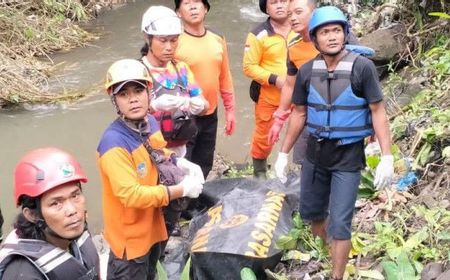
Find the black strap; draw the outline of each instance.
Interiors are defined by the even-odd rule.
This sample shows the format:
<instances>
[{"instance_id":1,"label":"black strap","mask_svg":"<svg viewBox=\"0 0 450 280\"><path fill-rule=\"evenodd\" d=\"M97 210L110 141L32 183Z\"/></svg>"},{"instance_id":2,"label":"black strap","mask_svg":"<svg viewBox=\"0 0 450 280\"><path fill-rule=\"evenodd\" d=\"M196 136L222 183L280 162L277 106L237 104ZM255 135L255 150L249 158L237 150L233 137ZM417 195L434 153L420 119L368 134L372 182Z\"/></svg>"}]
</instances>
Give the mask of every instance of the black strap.
<instances>
[{"instance_id":1,"label":"black strap","mask_svg":"<svg viewBox=\"0 0 450 280\"><path fill-rule=\"evenodd\" d=\"M338 110L357 110L369 108L367 104L361 105L338 105L326 104L322 104L310 102L308 102L307 105L314 108L318 111L324 111L329 110L327 111Z\"/></svg>"},{"instance_id":2,"label":"black strap","mask_svg":"<svg viewBox=\"0 0 450 280\"><path fill-rule=\"evenodd\" d=\"M307 122L307 126L308 126L317 130L319 134L322 132L342 131L358 131L372 128L372 125L368 124L364 125L365 126L349 127L337 127L323 126L314 124Z\"/></svg>"}]
</instances>

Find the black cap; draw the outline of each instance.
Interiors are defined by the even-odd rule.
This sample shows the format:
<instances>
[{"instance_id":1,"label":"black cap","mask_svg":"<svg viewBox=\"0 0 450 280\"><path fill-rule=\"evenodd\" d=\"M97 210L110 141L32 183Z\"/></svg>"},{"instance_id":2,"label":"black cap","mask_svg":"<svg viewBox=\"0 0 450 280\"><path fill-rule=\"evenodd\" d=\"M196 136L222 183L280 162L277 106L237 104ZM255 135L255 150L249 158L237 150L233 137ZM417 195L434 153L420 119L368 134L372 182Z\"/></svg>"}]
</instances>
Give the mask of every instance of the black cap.
<instances>
[{"instance_id":1,"label":"black cap","mask_svg":"<svg viewBox=\"0 0 450 280\"><path fill-rule=\"evenodd\" d=\"M259 5L261 12L265 13L266 15L267 13L267 9L266 11L267 5L267 0L259 0Z\"/></svg>"},{"instance_id":2,"label":"black cap","mask_svg":"<svg viewBox=\"0 0 450 280\"><path fill-rule=\"evenodd\" d=\"M175 10L178 10L181 4L182 0L177 0L173 1L175 2ZM207 0L202 0L203 3L206 7L208 12L210 9L210 5Z\"/></svg>"}]
</instances>

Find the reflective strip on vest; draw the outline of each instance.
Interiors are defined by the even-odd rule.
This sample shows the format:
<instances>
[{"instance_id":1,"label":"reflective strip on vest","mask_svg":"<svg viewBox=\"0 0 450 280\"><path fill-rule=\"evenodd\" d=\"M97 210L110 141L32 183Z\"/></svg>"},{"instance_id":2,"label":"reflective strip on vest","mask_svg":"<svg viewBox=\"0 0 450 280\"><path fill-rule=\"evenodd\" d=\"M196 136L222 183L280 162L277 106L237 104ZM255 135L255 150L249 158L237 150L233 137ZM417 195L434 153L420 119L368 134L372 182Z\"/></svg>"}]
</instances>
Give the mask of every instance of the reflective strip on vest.
<instances>
[{"instance_id":1,"label":"reflective strip on vest","mask_svg":"<svg viewBox=\"0 0 450 280\"><path fill-rule=\"evenodd\" d=\"M19 239L13 231L7 239L0 249L0 271L2 271L15 256L20 256L29 260L31 264L37 268L42 273L46 279L98 279L99 260L97 252L88 232L86 230L77 240L71 243L72 249L78 251L79 259L68 252L52 245L49 243L41 240L25 239Z\"/></svg>"},{"instance_id":2,"label":"reflective strip on vest","mask_svg":"<svg viewBox=\"0 0 450 280\"><path fill-rule=\"evenodd\" d=\"M84 231L82 235L78 238L76 242L79 248L80 247L81 247L90 236L90 234L86 231Z\"/></svg>"},{"instance_id":3,"label":"reflective strip on vest","mask_svg":"<svg viewBox=\"0 0 450 280\"><path fill-rule=\"evenodd\" d=\"M43 270L46 274L53 270L54 269L58 266L62 264L66 261L72 258L72 257L69 253L65 252L63 254L54 259L48 263L44 264L46 265L41 265L41 266Z\"/></svg>"},{"instance_id":4,"label":"reflective strip on vest","mask_svg":"<svg viewBox=\"0 0 450 280\"><path fill-rule=\"evenodd\" d=\"M307 103L307 128L310 133L317 138L340 139L342 144L347 144L359 141L365 137L373 134L373 130L370 111L366 99L356 96L351 87L351 75L354 62L359 55L349 52L338 64L336 68L333 72L328 72L327 66L323 58L319 57L314 60L313 64L308 96Z\"/></svg>"}]
</instances>

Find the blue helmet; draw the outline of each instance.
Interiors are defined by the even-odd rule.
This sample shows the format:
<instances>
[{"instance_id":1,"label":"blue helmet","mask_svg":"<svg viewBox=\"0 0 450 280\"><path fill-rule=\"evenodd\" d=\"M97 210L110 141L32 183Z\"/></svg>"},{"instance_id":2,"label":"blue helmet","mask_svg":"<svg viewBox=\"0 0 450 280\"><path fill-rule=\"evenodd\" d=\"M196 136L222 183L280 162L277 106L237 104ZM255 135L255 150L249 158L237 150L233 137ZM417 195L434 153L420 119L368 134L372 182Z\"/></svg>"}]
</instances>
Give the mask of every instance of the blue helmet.
<instances>
[{"instance_id":1,"label":"blue helmet","mask_svg":"<svg viewBox=\"0 0 450 280\"><path fill-rule=\"evenodd\" d=\"M314 10L310 20L308 29L310 37L313 38L315 33L316 29L326 24L335 23L341 24L343 27L345 36L347 36L349 32L349 25L348 21L346 17L340 9L334 6L324 6Z\"/></svg>"}]
</instances>

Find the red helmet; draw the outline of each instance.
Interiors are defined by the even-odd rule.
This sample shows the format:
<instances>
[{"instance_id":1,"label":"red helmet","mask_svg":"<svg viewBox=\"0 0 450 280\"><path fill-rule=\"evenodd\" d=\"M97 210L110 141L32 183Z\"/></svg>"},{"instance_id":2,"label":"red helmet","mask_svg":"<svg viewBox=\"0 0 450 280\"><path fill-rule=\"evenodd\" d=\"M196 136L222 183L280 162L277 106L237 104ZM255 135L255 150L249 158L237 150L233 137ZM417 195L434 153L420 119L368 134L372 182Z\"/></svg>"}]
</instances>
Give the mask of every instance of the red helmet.
<instances>
[{"instance_id":1,"label":"red helmet","mask_svg":"<svg viewBox=\"0 0 450 280\"><path fill-rule=\"evenodd\" d=\"M86 183L87 179L77 160L71 155L57 148L52 147L36 149L24 155L17 165L15 171L14 195L16 206L19 206L19 200L22 195L26 195L32 197L37 197L41 195L45 192L63 184L76 181Z\"/></svg>"}]
</instances>

